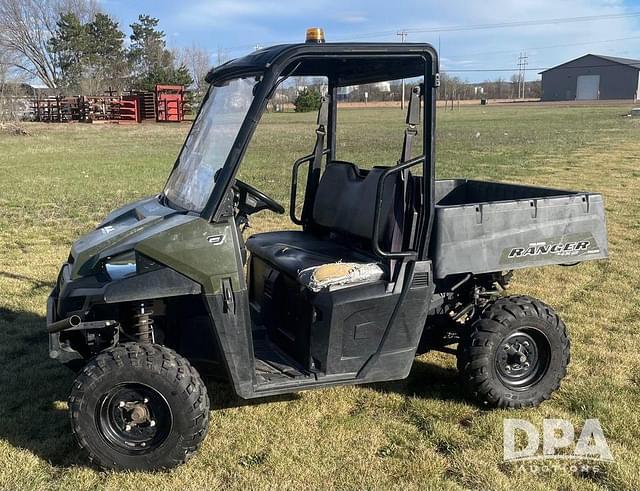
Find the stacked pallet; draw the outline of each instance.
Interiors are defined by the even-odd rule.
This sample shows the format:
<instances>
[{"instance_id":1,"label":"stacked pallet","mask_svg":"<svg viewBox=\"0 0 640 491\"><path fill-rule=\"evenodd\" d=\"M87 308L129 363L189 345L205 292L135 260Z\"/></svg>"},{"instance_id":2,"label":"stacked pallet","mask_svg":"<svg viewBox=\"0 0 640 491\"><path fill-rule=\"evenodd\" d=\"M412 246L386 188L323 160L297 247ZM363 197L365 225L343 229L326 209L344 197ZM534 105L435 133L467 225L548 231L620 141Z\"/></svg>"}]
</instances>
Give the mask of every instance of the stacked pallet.
<instances>
[{"instance_id":1,"label":"stacked pallet","mask_svg":"<svg viewBox=\"0 0 640 491\"><path fill-rule=\"evenodd\" d=\"M136 123L141 123L141 117L138 102L139 100L137 96L125 96L120 100L112 102L112 119L117 120L119 124Z\"/></svg>"},{"instance_id":2,"label":"stacked pallet","mask_svg":"<svg viewBox=\"0 0 640 491\"><path fill-rule=\"evenodd\" d=\"M57 97L48 97L44 99L33 99L33 108L34 120L40 122L59 122L60 116L59 106Z\"/></svg>"},{"instance_id":3,"label":"stacked pallet","mask_svg":"<svg viewBox=\"0 0 640 491\"><path fill-rule=\"evenodd\" d=\"M42 98L36 98L32 100L32 109L34 120L41 122L58 123L76 121L93 123L100 122L139 123L143 120L149 120L179 122L184 120L185 110L187 105L184 86L175 86L157 85L155 92L142 92L132 91L122 96L116 96L114 91L110 91L108 95L98 96L82 96L70 97L54 96Z\"/></svg>"}]
</instances>

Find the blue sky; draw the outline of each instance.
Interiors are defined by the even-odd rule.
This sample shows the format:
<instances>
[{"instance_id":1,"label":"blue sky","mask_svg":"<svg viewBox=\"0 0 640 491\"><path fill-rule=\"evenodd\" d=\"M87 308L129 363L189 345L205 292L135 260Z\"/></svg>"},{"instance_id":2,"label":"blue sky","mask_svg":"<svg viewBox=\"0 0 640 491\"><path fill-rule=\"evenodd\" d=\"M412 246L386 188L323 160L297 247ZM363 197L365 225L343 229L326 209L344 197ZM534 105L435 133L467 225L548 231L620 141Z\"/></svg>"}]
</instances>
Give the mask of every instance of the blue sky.
<instances>
[{"instance_id":1,"label":"blue sky","mask_svg":"<svg viewBox=\"0 0 640 491\"><path fill-rule=\"evenodd\" d=\"M228 58L238 57L252 50L256 45L265 46L278 43L302 41L306 27L319 26L325 29L328 41L397 41L396 31L401 29L420 30L522 21L640 13L640 0L493 0L478 1L450 0L446 2L430 0L351 0L185 0L181 2L165 0L100 0L101 8L116 18L126 32L139 13L147 13L159 18L170 47L199 46L210 50L212 63L216 62L219 50ZM428 42L441 46L442 68L470 81L479 81L500 76L508 79L515 72L519 52L526 49L530 68L549 67L589 52L640 59L640 15L579 22L446 32L410 32L407 41ZM530 70L526 78L535 80L538 71ZM474 71L507 69L507 71Z\"/></svg>"}]
</instances>

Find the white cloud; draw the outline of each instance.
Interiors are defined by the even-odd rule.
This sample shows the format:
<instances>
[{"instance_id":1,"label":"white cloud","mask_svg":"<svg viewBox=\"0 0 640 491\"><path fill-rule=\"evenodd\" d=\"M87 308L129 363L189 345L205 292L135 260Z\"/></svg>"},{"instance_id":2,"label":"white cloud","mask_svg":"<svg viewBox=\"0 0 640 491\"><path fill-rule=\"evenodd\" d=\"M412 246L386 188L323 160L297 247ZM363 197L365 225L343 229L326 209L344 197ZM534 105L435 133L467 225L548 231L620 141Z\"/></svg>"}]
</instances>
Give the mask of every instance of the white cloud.
<instances>
[{"instance_id":1,"label":"white cloud","mask_svg":"<svg viewBox=\"0 0 640 491\"><path fill-rule=\"evenodd\" d=\"M312 2L301 0L198 0L176 4L176 14L170 19L162 15L163 23L171 23L171 30L180 31L186 43L189 32L206 40L214 39L218 46L232 49L232 56L242 55L245 46L264 45L303 38L305 27L316 25L325 28L328 41L338 40L397 41L396 31L401 28L428 29L465 25L495 24L507 22L620 14L633 11L630 5L621 0L486 0L482 2L455 0L444 2L433 0L397 0L391 3L383 0L352 0L347 3L342 0L316 0ZM410 32L408 42L431 42L437 47L440 42L447 69L473 69L512 68L515 72L518 53L526 48L529 58L529 67L548 67L589 52L640 58L640 16L584 22L561 23L494 29L431 33ZM479 72L458 72L464 79L479 80L496 74ZM628 40L614 40L629 37L639 38ZM533 70L528 76L535 77ZM503 73L508 78L512 73Z\"/></svg>"},{"instance_id":2,"label":"white cloud","mask_svg":"<svg viewBox=\"0 0 640 491\"><path fill-rule=\"evenodd\" d=\"M361 13L355 12L346 12L339 15L335 16L335 20L342 23L349 24L360 24L369 21L369 17L366 16Z\"/></svg>"}]
</instances>

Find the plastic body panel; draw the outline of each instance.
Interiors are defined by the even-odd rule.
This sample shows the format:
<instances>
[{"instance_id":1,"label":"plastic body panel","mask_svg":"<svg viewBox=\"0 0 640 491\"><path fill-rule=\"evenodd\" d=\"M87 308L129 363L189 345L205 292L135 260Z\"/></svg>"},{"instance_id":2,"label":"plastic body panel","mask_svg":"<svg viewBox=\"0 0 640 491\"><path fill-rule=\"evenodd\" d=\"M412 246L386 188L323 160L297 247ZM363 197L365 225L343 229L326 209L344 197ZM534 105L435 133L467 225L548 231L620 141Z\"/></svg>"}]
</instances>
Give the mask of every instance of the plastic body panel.
<instances>
[{"instance_id":1,"label":"plastic body panel","mask_svg":"<svg viewBox=\"0 0 640 491\"><path fill-rule=\"evenodd\" d=\"M210 223L200 218L196 218L169 229L160 232L138 243L135 249L150 258L175 270L203 286L203 291L208 294L220 293L222 280L228 278L232 283L234 290L239 289L244 282L242 274L243 268L237 228L232 219L219 223Z\"/></svg>"},{"instance_id":2,"label":"plastic body panel","mask_svg":"<svg viewBox=\"0 0 640 491\"><path fill-rule=\"evenodd\" d=\"M245 399L256 397L255 391L254 353L251 332L251 321L248 306L248 297L246 287L233 292L234 300L233 308L225 299L223 293L212 295L206 295L206 305L212 320L213 333L220 349L222 359L227 371L232 386L237 395Z\"/></svg>"},{"instance_id":3,"label":"plastic body panel","mask_svg":"<svg viewBox=\"0 0 640 491\"><path fill-rule=\"evenodd\" d=\"M368 360L378 349L400 296L385 292L385 283L381 281L373 284L342 289L333 292L324 290L317 295L312 295L311 301L316 311L315 320L312 325L310 338L311 356L315 361L317 368L327 375L346 374L351 373L355 376L363 367Z\"/></svg>"},{"instance_id":4,"label":"plastic body panel","mask_svg":"<svg viewBox=\"0 0 640 491\"><path fill-rule=\"evenodd\" d=\"M81 237L71 246L70 256L74 259L71 268L71 279L76 279L98 273L100 267L100 262L106 258L134 249L138 243L172 228L193 220L197 221L198 217L180 213L161 204L157 198L152 198L127 205L111 213L96 229Z\"/></svg>"},{"instance_id":5,"label":"plastic body panel","mask_svg":"<svg viewBox=\"0 0 640 491\"><path fill-rule=\"evenodd\" d=\"M296 332L289 332L282 345L290 350L301 347L299 339L308 343L308 355L299 350L297 360L314 376L282 383L254 385L252 391L239 393L241 397L252 398L336 385L369 383L402 379L408 376L424 329L433 291L431 261L411 262L404 272L404 285L395 292L387 291L384 281L333 290L324 290L316 295L298 286L292 278L277 278L283 274L258 258L253 258L251 269L251 316L255 321L269 323L271 316L268 307L272 300L270 296L275 283L286 289L290 289L297 305L284 305L285 312L273 319L277 323L291 314L298 322ZM245 389L250 375L239 358L243 353L233 354L231 346L226 356L231 356L230 365L243 380L236 388ZM243 339L248 333L239 325L232 335ZM298 317L298 311L304 311L305 315Z\"/></svg>"},{"instance_id":6,"label":"plastic body panel","mask_svg":"<svg viewBox=\"0 0 640 491\"><path fill-rule=\"evenodd\" d=\"M201 294L201 285L169 268L162 268L157 270L141 274L137 274L131 277L107 283L104 292L104 302L111 303L126 302L158 298L166 298L185 295Z\"/></svg>"},{"instance_id":7,"label":"plastic body panel","mask_svg":"<svg viewBox=\"0 0 640 491\"><path fill-rule=\"evenodd\" d=\"M600 194L574 192L509 184L462 180L435 181L437 201L431 251L436 278L443 278L451 274L464 273L477 274L556 264L569 264L608 257L608 249L604 202Z\"/></svg>"}]
</instances>

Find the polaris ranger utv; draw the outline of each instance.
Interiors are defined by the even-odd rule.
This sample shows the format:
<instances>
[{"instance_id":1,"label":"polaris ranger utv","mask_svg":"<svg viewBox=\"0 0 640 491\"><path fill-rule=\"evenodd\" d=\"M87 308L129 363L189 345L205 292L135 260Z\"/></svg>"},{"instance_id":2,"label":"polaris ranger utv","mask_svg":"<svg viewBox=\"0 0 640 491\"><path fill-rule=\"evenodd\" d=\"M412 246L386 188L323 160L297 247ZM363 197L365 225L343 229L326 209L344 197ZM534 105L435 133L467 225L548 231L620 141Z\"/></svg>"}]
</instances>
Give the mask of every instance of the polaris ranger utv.
<instances>
[{"instance_id":1,"label":"polaris ranger utv","mask_svg":"<svg viewBox=\"0 0 640 491\"><path fill-rule=\"evenodd\" d=\"M69 406L72 432L93 461L106 468L151 469L177 466L194 453L207 433L209 404L206 387L194 366L220 369L240 398L249 399L321 387L397 380L407 377L416 356L433 349L457 355L461 375L470 393L483 405L514 408L537 405L558 388L569 361L569 341L565 326L553 309L535 298L503 295L514 269L555 264L565 265L607 257L607 239L602 195L474 180L435 180L435 92L439 84L437 54L429 44L309 43L268 47L213 69L206 78L211 86L162 193L115 210L93 231L75 242L48 301L47 318L51 357L67 364L83 365L70 393ZM327 77L328 87L319 112L315 149L292 164L290 218L299 229L256 234L244 242L242 233L251 215L265 209L282 215L284 207L266 194L235 177L258 122L276 88L289 77ZM412 80L406 130L398 161L356 163L339 160L336 150L339 88L399 79ZM418 134L423 139L419 151L411 151Z\"/></svg>"}]
</instances>

